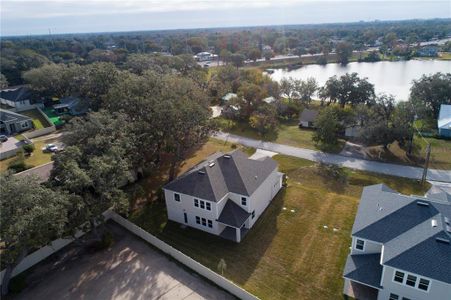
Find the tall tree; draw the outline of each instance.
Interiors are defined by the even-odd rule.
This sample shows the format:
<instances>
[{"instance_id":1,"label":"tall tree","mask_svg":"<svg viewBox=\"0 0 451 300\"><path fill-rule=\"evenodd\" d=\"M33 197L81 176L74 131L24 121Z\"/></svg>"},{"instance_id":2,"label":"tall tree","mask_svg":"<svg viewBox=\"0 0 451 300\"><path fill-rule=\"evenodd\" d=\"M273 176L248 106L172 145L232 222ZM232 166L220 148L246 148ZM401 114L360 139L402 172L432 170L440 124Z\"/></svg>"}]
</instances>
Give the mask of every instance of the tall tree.
<instances>
[{"instance_id":1,"label":"tall tree","mask_svg":"<svg viewBox=\"0 0 451 300\"><path fill-rule=\"evenodd\" d=\"M349 58L352 54L352 46L350 43L346 42L339 42L336 46L336 52L338 59L338 61L342 64L347 64L349 60Z\"/></svg>"},{"instance_id":2,"label":"tall tree","mask_svg":"<svg viewBox=\"0 0 451 300\"><path fill-rule=\"evenodd\" d=\"M410 93L410 101L413 105L419 117L437 119L438 117L441 104L451 104L451 73L441 73L439 72L432 75L424 75L418 80L414 80Z\"/></svg>"},{"instance_id":3,"label":"tall tree","mask_svg":"<svg viewBox=\"0 0 451 300\"><path fill-rule=\"evenodd\" d=\"M6 266L2 284L2 296L8 292L10 278L14 267L18 265L29 252L38 248L43 247L64 234L67 221L67 210L69 206L67 194L54 191L40 184L37 178L33 177L18 177L10 175L0 175L0 202L1 206L0 213L0 225L1 240L0 247L2 259L2 266Z\"/></svg>"}]
</instances>

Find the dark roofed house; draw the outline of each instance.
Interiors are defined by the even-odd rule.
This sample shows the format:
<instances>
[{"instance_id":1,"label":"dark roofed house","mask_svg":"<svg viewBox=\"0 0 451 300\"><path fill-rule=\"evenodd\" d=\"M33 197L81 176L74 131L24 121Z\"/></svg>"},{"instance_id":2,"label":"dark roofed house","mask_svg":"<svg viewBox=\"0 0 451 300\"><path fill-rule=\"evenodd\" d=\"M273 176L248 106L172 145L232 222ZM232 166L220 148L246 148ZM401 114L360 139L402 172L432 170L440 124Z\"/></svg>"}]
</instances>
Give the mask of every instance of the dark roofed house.
<instances>
[{"instance_id":1,"label":"dark roofed house","mask_svg":"<svg viewBox=\"0 0 451 300\"><path fill-rule=\"evenodd\" d=\"M319 113L319 111L318 110L304 109L301 114L300 117L299 126L301 127L312 128L315 126L313 125Z\"/></svg>"},{"instance_id":2,"label":"dark roofed house","mask_svg":"<svg viewBox=\"0 0 451 300\"><path fill-rule=\"evenodd\" d=\"M22 110L32 108L31 101L31 92L27 87L23 86L13 87L4 89L0 91L0 102L1 104L17 110Z\"/></svg>"},{"instance_id":3,"label":"dark roofed house","mask_svg":"<svg viewBox=\"0 0 451 300\"><path fill-rule=\"evenodd\" d=\"M33 128L32 120L30 117L17 113L8 110L0 109L0 134L7 135L11 135Z\"/></svg>"},{"instance_id":4,"label":"dark roofed house","mask_svg":"<svg viewBox=\"0 0 451 300\"><path fill-rule=\"evenodd\" d=\"M245 233L252 227L282 186L282 173L278 172L277 163L270 157L256 160L248 158L246 154L237 150L226 154L217 153L211 156L205 161L168 184L164 187L165 197L169 220L177 222L235 241L240 242Z\"/></svg>"},{"instance_id":5,"label":"dark roofed house","mask_svg":"<svg viewBox=\"0 0 451 300\"><path fill-rule=\"evenodd\" d=\"M344 273L345 281L344 294L359 299L451 299L451 195L448 187L433 186L424 197L402 195L382 184L365 187L363 191L358 210L352 230L352 247L345 266Z\"/></svg>"},{"instance_id":6,"label":"dark roofed house","mask_svg":"<svg viewBox=\"0 0 451 300\"><path fill-rule=\"evenodd\" d=\"M87 108L87 103L76 97L70 96L71 97L67 97L60 99L58 104L54 104L53 107L55 113L60 114L65 114L67 113L73 116L81 115L87 113L88 109Z\"/></svg>"}]
</instances>

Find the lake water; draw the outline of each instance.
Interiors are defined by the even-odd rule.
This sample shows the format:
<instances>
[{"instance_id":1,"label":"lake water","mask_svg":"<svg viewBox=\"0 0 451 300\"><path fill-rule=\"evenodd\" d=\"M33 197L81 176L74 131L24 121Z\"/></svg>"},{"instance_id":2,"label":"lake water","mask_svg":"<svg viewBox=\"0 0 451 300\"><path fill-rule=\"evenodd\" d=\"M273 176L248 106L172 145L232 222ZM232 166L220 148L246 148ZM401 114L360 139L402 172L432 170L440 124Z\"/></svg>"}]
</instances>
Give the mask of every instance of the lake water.
<instances>
[{"instance_id":1,"label":"lake water","mask_svg":"<svg viewBox=\"0 0 451 300\"><path fill-rule=\"evenodd\" d=\"M384 61L372 63L360 63L356 62L350 63L345 66L338 64L316 65L307 65L296 70L276 69L271 76L274 80L279 81L284 78L306 79L310 77L315 78L320 86L324 85L328 78L335 75L340 76L345 74L354 72L358 73L360 77L367 77L370 83L374 84L376 93L385 93L394 95L397 100L407 100L409 96L412 80L418 79L424 74L428 75L438 72L442 72L446 73L451 72L451 61L433 60L411 60L409 61L400 61L394 62Z\"/></svg>"}]
</instances>

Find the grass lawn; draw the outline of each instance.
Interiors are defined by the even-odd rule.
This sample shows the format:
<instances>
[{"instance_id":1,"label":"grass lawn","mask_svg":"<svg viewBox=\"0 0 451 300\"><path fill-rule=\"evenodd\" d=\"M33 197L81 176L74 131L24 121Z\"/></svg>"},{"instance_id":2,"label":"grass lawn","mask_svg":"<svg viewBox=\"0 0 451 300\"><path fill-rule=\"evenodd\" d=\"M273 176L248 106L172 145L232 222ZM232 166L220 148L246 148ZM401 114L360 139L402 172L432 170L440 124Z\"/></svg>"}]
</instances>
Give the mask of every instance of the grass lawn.
<instances>
[{"instance_id":1,"label":"grass lawn","mask_svg":"<svg viewBox=\"0 0 451 300\"><path fill-rule=\"evenodd\" d=\"M298 124L298 120L289 120L280 122L277 132L273 132L263 136L260 135L257 131L250 127L248 123L239 121L229 120L221 117L217 118L220 127L223 131L242 136L259 140L270 141L275 143L284 144L296 147L305 148L313 150L319 150L316 146L312 139L313 130L311 129L299 128ZM343 147L344 141L340 140L337 146L326 152L339 153Z\"/></svg>"},{"instance_id":2,"label":"grass lawn","mask_svg":"<svg viewBox=\"0 0 451 300\"><path fill-rule=\"evenodd\" d=\"M50 125L43 115L36 109L31 109L33 110L24 111L20 113L23 114L31 118L35 129L37 130L40 129L47 127L51 126Z\"/></svg>"},{"instance_id":3,"label":"grass lawn","mask_svg":"<svg viewBox=\"0 0 451 300\"><path fill-rule=\"evenodd\" d=\"M422 187L415 181L358 171L346 170L349 183L345 185L332 182L320 176L314 163L309 161L277 154L274 158L279 162L279 169L288 175L288 187L281 190L241 243L237 244L191 228L182 229L178 224L167 222L164 201L155 201L129 215L132 221L216 272L218 263L222 257L228 265L223 275L262 299L342 299L342 272L350 244L350 233L362 188L367 185L383 182L399 192L410 194L424 194L426 188ZM184 169L202 160L212 151L231 147L212 138L206 145L192 155L183 166ZM153 188L162 184L161 177L154 176L139 183L145 188L146 183L152 183ZM338 232L333 232L331 228L339 228ZM324 224L329 229L323 229Z\"/></svg>"},{"instance_id":4,"label":"grass lawn","mask_svg":"<svg viewBox=\"0 0 451 300\"><path fill-rule=\"evenodd\" d=\"M451 60L451 52L441 52L439 55L439 59L444 60Z\"/></svg>"},{"instance_id":5,"label":"grass lawn","mask_svg":"<svg viewBox=\"0 0 451 300\"><path fill-rule=\"evenodd\" d=\"M25 156L25 162L28 166L33 167L41 165L50 162L52 154L50 153L45 153L41 150L45 145L46 144L51 143L51 141L36 141L38 142L34 142L35 148L31 156ZM16 157L13 157L3 160L0 161L0 172L3 172L7 170L8 166L11 162L15 160Z\"/></svg>"}]
</instances>

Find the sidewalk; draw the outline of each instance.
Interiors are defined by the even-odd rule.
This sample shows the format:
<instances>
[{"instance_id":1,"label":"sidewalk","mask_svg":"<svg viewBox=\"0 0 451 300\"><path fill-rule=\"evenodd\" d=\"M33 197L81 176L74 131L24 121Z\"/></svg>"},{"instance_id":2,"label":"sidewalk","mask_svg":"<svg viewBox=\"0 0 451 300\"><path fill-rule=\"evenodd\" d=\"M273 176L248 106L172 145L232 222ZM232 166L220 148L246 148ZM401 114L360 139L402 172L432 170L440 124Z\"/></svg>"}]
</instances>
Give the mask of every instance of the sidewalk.
<instances>
[{"instance_id":1,"label":"sidewalk","mask_svg":"<svg viewBox=\"0 0 451 300\"><path fill-rule=\"evenodd\" d=\"M326 153L318 151L269 142L261 141L222 132L218 132L212 137L229 142L241 144L245 146L262 149L313 161L338 165L349 168L360 170L413 179L422 179L423 169L418 167L399 165L343 156L335 154ZM451 182L451 170L446 170L428 169L427 179L432 181L447 182Z\"/></svg>"}]
</instances>

